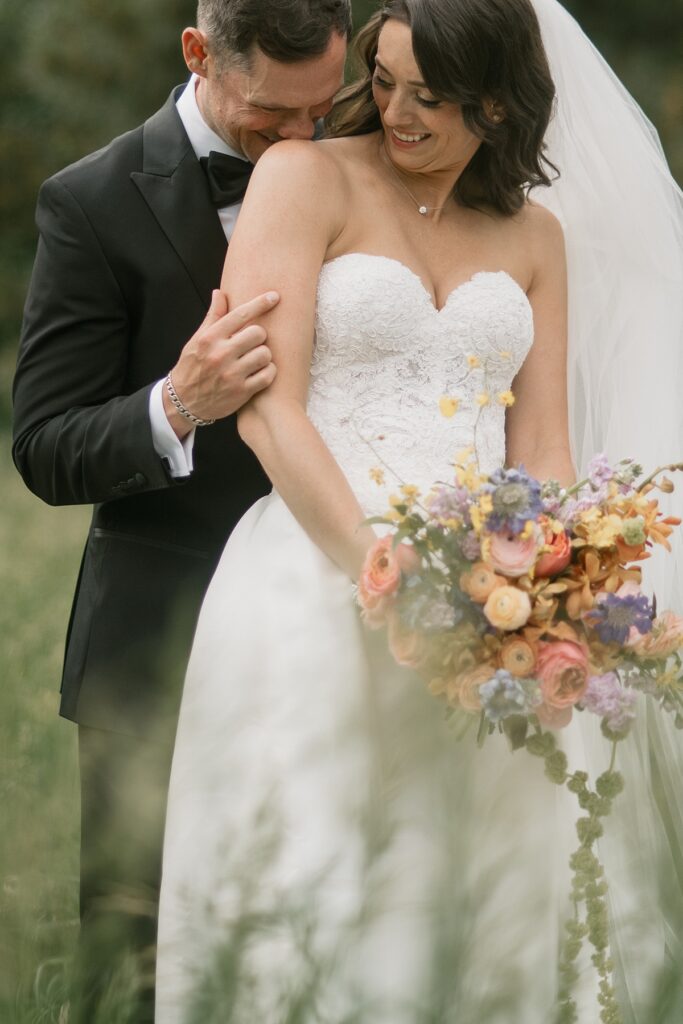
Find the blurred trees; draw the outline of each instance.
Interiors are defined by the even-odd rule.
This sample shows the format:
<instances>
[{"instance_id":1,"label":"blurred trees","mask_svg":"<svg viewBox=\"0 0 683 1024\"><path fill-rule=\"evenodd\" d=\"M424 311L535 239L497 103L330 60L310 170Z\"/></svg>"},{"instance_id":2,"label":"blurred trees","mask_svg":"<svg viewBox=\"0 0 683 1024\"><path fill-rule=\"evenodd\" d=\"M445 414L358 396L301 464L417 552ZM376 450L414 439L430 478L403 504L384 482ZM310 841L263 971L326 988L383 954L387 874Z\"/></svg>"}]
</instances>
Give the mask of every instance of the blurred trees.
<instances>
[{"instance_id":1,"label":"blurred trees","mask_svg":"<svg viewBox=\"0 0 683 1024\"><path fill-rule=\"evenodd\" d=\"M8 375L16 345L22 305L35 245L33 210L39 184L46 176L143 120L163 102L172 86L186 76L178 41L181 28L194 22L195 0L59 0L0 0L0 32L5 43L5 57L0 69L0 208L4 228L0 240L0 331L0 367ZM567 4L657 125L675 173L683 181L683 21L683 0L567 0ZM357 26L375 9L374 0L354 0Z\"/></svg>"}]
</instances>

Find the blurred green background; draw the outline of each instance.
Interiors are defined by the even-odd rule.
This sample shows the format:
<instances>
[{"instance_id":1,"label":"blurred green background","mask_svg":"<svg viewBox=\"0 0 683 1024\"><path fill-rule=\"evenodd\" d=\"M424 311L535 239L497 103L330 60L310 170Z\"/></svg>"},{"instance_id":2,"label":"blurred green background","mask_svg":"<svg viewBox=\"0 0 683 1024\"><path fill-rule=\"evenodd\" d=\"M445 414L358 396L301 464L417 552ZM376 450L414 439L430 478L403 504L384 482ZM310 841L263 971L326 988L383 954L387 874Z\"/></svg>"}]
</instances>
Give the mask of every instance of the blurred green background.
<instances>
[{"instance_id":1,"label":"blurred green background","mask_svg":"<svg viewBox=\"0 0 683 1024\"><path fill-rule=\"evenodd\" d=\"M0 549L0 812L0 1022L7 1024L59 1021L77 922L76 900L78 813L75 729L57 717L58 688L64 631L89 510L82 508L49 509L27 492L12 467L9 452L10 388L24 298L36 240L32 213L39 184L45 177L143 120L164 101L172 85L186 77L179 46L180 29L195 20L192 0L0 0L0 32L5 56L0 69L0 204L3 228L0 238ZM683 179L683 0L568 0L567 4L656 124L675 175ZM355 0L356 25L360 24L375 6L366 0ZM656 1019L683 1021L683 1010L679 1008Z\"/></svg>"}]
</instances>

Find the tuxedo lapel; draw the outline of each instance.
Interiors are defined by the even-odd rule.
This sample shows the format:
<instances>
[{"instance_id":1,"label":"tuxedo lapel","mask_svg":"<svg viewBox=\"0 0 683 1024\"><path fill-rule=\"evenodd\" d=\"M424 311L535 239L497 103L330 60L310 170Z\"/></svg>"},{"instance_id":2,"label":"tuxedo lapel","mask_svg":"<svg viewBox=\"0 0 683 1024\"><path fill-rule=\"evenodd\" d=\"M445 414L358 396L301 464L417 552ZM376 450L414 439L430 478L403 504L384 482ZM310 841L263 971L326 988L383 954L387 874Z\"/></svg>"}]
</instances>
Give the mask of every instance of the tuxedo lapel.
<instances>
[{"instance_id":1,"label":"tuxedo lapel","mask_svg":"<svg viewBox=\"0 0 683 1024\"><path fill-rule=\"evenodd\" d=\"M203 302L209 305L212 289L218 286L226 251L226 240L215 208L211 203L205 175L195 155L176 110L177 89L173 91L165 105L145 123L143 131L143 171L131 173L131 177L187 270Z\"/></svg>"}]
</instances>

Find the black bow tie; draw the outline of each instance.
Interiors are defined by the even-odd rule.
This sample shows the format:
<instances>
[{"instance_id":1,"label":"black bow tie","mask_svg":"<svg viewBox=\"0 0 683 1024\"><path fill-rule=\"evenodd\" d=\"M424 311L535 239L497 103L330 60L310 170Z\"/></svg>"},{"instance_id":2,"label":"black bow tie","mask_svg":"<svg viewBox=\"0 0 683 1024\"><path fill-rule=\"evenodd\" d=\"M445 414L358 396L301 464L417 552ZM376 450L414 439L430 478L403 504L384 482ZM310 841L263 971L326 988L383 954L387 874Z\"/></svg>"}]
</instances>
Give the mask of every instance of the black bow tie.
<instances>
[{"instance_id":1,"label":"black bow tie","mask_svg":"<svg viewBox=\"0 0 683 1024\"><path fill-rule=\"evenodd\" d=\"M240 202L243 198L246 191L253 168L252 164L244 160L212 150L208 157L201 157L200 163L207 176L212 203L217 207L227 206Z\"/></svg>"}]
</instances>

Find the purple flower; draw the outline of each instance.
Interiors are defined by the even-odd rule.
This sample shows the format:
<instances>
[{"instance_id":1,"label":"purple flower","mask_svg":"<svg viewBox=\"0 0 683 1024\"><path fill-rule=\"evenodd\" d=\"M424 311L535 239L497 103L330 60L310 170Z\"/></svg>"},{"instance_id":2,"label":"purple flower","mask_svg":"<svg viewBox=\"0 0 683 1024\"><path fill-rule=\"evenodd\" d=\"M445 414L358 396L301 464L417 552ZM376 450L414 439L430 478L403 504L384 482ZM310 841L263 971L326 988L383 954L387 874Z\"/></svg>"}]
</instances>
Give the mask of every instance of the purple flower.
<instances>
[{"instance_id":1,"label":"purple flower","mask_svg":"<svg viewBox=\"0 0 683 1024\"><path fill-rule=\"evenodd\" d=\"M478 560L481 556L481 547L479 538L473 530L469 530L464 536L460 544L462 554L467 560L473 562Z\"/></svg>"},{"instance_id":2,"label":"purple flower","mask_svg":"<svg viewBox=\"0 0 683 1024\"><path fill-rule=\"evenodd\" d=\"M637 700L637 694L634 690L624 688L621 684L618 677L613 671L604 675L591 677L581 702L582 706L587 710L605 719L609 728L614 732L626 732L635 716L635 704Z\"/></svg>"},{"instance_id":3,"label":"purple flower","mask_svg":"<svg viewBox=\"0 0 683 1024\"><path fill-rule=\"evenodd\" d=\"M429 510L435 518L445 520L454 518L463 520L469 524L469 506L471 498L468 489L458 486L440 485L432 490L428 499Z\"/></svg>"},{"instance_id":4,"label":"purple flower","mask_svg":"<svg viewBox=\"0 0 683 1024\"><path fill-rule=\"evenodd\" d=\"M512 715L523 713L528 709L528 696L521 680L514 677L506 670L499 669L491 679L479 687L479 695L486 718L493 723L497 723Z\"/></svg>"},{"instance_id":5,"label":"purple flower","mask_svg":"<svg viewBox=\"0 0 683 1024\"><path fill-rule=\"evenodd\" d=\"M587 475L592 486L597 490L604 484L610 481L614 476L614 471L608 461L607 456L603 453L595 455L590 461L587 470Z\"/></svg>"},{"instance_id":6,"label":"purple flower","mask_svg":"<svg viewBox=\"0 0 683 1024\"><path fill-rule=\"evenodd\" d=\"M486 528L492 532L508 531L513 534L520 534L528 520L535 520L543 511L540 482L527 474L522 465L517 469L498 469L490 477L483 490L490 494L493 508L486 521Z\"/></svg>"},{"instance_id":7,"label":"purple flower","mask_svg":"<svg viewBox=\"0 0 683 1024\"><path fill-rule=\"evenodd\" d=\"M632 628L643 634L650 632L654 615L654 610L646 595L631 595L620 597L614 594L609 594L598 599L594 607L584 614L585 621L594 628L603 642L623 644L627 639Z\"/></svg>"}]
</instances>

